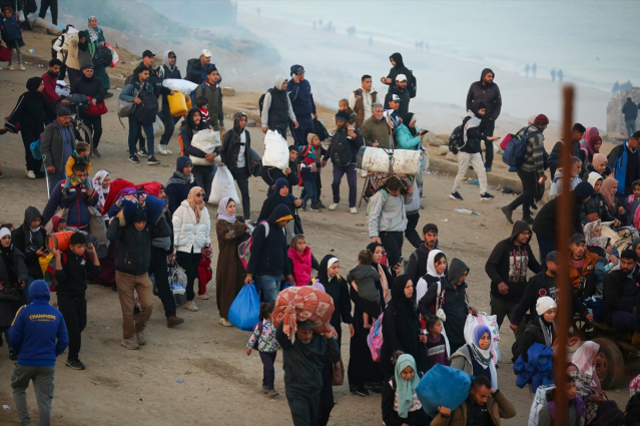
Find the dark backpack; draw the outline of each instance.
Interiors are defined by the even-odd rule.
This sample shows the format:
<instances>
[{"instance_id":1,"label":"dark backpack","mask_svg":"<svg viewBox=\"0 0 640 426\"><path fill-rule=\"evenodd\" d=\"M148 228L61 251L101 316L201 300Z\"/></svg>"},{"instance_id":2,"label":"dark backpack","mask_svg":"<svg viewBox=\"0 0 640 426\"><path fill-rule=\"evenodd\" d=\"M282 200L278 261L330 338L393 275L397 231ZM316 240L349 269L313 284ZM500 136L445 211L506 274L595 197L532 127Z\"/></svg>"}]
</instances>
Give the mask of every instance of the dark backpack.
<instances>
[{"instance_id":1,"label":"dark backpack","mask_svg":"<svg viewBox=\"0 0 640 426\"><path fill-rule=\"evenodd\" d=\"M264 100L266 93L272 93L272 89L269 89L267 92L262 94L259 99L258 103L259 107L259 112L261 116L263 108L264 102Z\"/></svg>"},{"instance_id":2,"label":"dark backpack","mask_svg":"<svg viewBox=\"0 0 640 426\"><path fill-rule=\"evenodd\" d=\"M103 66L107 67L108 65L110 68L112 61L113 57L112 53L110 49L104 46L99 46L96 50L92 59L93 61L94 67Z\"/></svg>"},{"instance_id":3,"label":"dark backpack","mask_svg":"<svg viewBox=\"0 0 640 426\"><path fill-rule=\"evenodd\" d=\"M314 132L319 138L321 142L325 140L330 137L330 135L323 123L316 119L313 120L314 128Z\"/></svg>"},{"instance_id":4,"label":"dark backpack","mask_svg":"<svg viewBox=\"0 0 640 426\"><path fill-rule=\"evenodd\" d=\"M504 163L511 167L517 167L521 166L525 159L526 151L526 146L527 140L531 137L541 133L539 130L528 135L521 134L511 135L511 139L505 148L502 159Z\"/></svg>"},{"instance_id":5,"label":"dark backpack","mask_svg":"<svg viewBox=\"0 0 640 426\"><path fill-rule=\"evenodd\" d=\"M191 94L190 92L190 97L192 106L195 106L196 104L196 98L198 97L197 92L198 92L198 88L194 89L196 90L192 90ZM202 94L201 96L205 97L206 85L205 83L201 83L200 86L202 89Z\"/></svg>"},{"instance_id":6,"label":"dark backpack","mask_svg":"<svg viewBox=\"0 0 640 426\"><path fill-rule=\"evenodd\" d=\"M148 91L143 87L140 92L139 97L142 101L142 104L138 105L134 113L136 118L143 124L150 124L154 123L159 109L159 105L158 100L153 91Z\"/></svg>"},{"instance_id":7,"label":"dark backpack","mask_svg":"<svg viewBox=\"0 0 640 426\"><path fill-rule=\"evenodd\" d=\"M625 426L637 426L640 422L640 393L635 393L630 399L627 404L625 409L626 421Z\"/></svg>"},{"instance_id":8,"label":"dark backpack","mask_svg":"<svg viewBox=\"0 0 640 426\"><path fill-rule=\"evenodd\" d=\"M625 415L618 407L617 403L613 400L609 400L601 404L597 409L596 418L589 425L596 426L625 426Z\"/></svg>"},{"instance_id":9,"label":"dark backpack","mask_svg":"<svg viewBox=\"0 0 640 426\"><path fill-rule=\"evenodd\" d=\"M459 150L465 146L464 138L463 134L464 130L464 125L460 124L453 130L450 136L449 141L449 150L454 154L458 154Z\"/></svg>"},{"instance_id":10,"label":"dark backpack","mask_svg":"<svg viewBox=\"0 0 640 426\"><path fill-rule=\"evenodd\" d=\"M412 70L410 70L410 74L407 76L408 80L407 85L407 89L410 95L410 98L414 98L416 96L417 92L417 81L415 76L414 75Z\"/></svg>"}]
</instances>

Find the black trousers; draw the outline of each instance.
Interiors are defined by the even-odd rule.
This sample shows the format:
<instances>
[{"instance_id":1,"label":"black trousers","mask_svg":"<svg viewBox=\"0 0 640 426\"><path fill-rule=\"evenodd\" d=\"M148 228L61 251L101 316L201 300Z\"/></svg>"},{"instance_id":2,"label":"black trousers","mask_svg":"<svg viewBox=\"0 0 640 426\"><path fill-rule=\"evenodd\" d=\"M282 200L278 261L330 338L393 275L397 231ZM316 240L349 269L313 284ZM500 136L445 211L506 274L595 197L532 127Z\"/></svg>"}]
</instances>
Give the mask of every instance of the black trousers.
<instances>
[{"instance_id":1,"label":"black trousers","mask_svg":"<svg viewBox=\"0 0 640 426\"><path fill-rule=\"evenodd\" d=\"M149 275L153 275L158 294L164 308L166 319L176 314L176 306L174 297L169 285L167 266L167 255L165 250L151 246L151 259L149 269Z\"/></svg>"},{"instance_id":2,"label":"black trousers","mask_svg":"<svg viewBox=\"0 0 640 426\"><path fill-rule=\"evenodd\" d=\"M165 128L165 131L161 137L159 144L167 146L174 132L176 123L179 121L180 117L174 117L170 112L168 102L167 100L166 105L166 109L164 100L163 100L161 116L162 121Z\"/></svg>"},{"instance_id":3,"label":"black trousers","mask_svg":"<svg viewBox=\"0 0 640 426\"><path fill-rule=\"evenodd\" d=\"M402 256L402 250L404 235L403 237L403 232L380 232L379 237L384 248L386 252L390 270L393 271L393 269L398 262ZM395 275L395 271L391 273Z\"/></svg>"},{"instance_id":4,"label":"black trousers","mask_svg":"<svg viewBox=\"0 0 640 426\"><path fill-rule=\"evenodd\" d=\"M323 380L323 386L320 393L319 416L317 426L326 426L329 421L331 412L335 405L332 387L333 375L333 370L331 362L326 362L323 368L322 374Z\"/></svg>"},{"instance_id":5,"label":"black trousers","mask_svg":"<svg viewBox=\"0 0 640 426\"><path fill-rule=\"evenodd\" d=\"M201 257L201 253L188 253L177 251L176 254L176 258L178 265L184 269L187 276L186 294L188 302L195 299L194 287L194 282L198 275L198 269Z\"/></svg>"},{"instance_id":6,"label":"black trousers","mask_svg":"<svg viewBox=\"0 0 640 426\"><path fill-rule=\"evenodd\" d=\"M47 9L49 8L51 9L52 21L53 25L57 25L58 21L58 0L41 0L40 10L39 15L40 18L44 19L46 15Z\"/></svg>"},{"instance_id":7,"label":"black trousers","mask_svg":"<svg viewBox=\"0 0 640 426\"><path fill-rule=\"evenodd\" d=\"M286 397L291 413L294 426L318 426L318 419L320 400L320 393L316 393L311 395L286 389Z\"/></svg>"},{"instance_id":8,"label":"black trousers","mask_svg":"<svg viewBox=\"0 0 640 426\"><path fill-rule=\"evenodd\" d=\"M408 222L407 227L404 233L405 236L412 245L416 249L420 247L423 242L419 234L416 230L417 225L419 221L420 217L419 211L412 213L407 215Z\"/></svg>"},{"instance_id":9,"label":"black trousers","mask_svg":"<svg viewBox=\"0 0 640 426\"><path fill-rule=\"evenodd\" d=\"M480 131L486 136L491 137L494 135L495 125L495 121L486 119L488 120L482 120L480 127ZM485 155L485 167L490 168L492 167L493 160L494 156L493 147L493 141L485 141L485 148L486 146Z\"/></svg>"},{"instance_id":10,"label":"black trousers","mask_svg":"<svg viewBox=\"0 0 640 426\"><path fill-rule=\"evenodd\" d=\"M32 129L26 128L21 128L21 131L20 131L23 142L25 153L26 169L39 173L42 167L42 160L37 160L34 158L30 148L31 143L32 143L39 139L40 134L36 134Z\"/></svg>"},{"instance_id":11,"label":"black trousers","mask_svg":"<svg viewBox=\"0 0 640 426\"><path fill-rule=\"evenodd\" d=\"M205 202L207 201L209 196L211 192L212 181L215 174L215 169L213 164L209 166L194 166L192 170L193 175L197 182L199 182L201 186L204 190L206 194Z\"/></svg>"},{"instance_id":12,"label":"black trousers","mask_svg":"<svg viewBox=\"0 0 640 426\"><path fill-rule=\"evenodd\" d=\"M66 324L69 337L68 355L68 359L77 359L81 346L81 333L87 325L86 305L86 300L84 296L76 297L67 296L58 294L57 298L58 302L58 308L62 315Z\"/></svg>"},{"instance_id":13,"label":"black trousers","mask_svg":"<svg viewBox=\"0 0 640 426\"><path fill-rule=\"evenodd\" d=\"M250 220L250 204L249 187L248 180L250 175L246 166L243 168L235 168L230 170L241 192L243 213L244 220Z\"/></svg>"},{"instance_id":14,"label":"black trousers","mask_svg":"<svg viewBox=\"0 0 640 426\"><path fill-rule=\"evenodd\" d=\"M523 188L523 192L508 206L510 210L515 210L518 206L522 205L523 212L523 216L531 216L531 205L535 197L536 183L536 172L530 172L524 171L517 167L516 172L522 183Z\"/></svg>"},{"instance_id":15,"label":"black trousers","mask_svg":"<svg viewBox=\"0 0 640 426\"><path fill-rule=\"evenodd\" d=\"M82 114L82 119L89 128L92 133L93 148L97 148L99 144L103 130L102 127L102 123L101 116L91 116L86 114Z\"/></svg>"},{"instance_id":16,"label":"black trousers","mask_svg":"<svg viewBox=\"0 0 640 426\"><path fill-rule=\"evenodd\" d=\"M79 70L72 68L67 67L68 77L70 87L77 79L78 79L82 77L82 72Z\"/></svg>"}]
</instances>

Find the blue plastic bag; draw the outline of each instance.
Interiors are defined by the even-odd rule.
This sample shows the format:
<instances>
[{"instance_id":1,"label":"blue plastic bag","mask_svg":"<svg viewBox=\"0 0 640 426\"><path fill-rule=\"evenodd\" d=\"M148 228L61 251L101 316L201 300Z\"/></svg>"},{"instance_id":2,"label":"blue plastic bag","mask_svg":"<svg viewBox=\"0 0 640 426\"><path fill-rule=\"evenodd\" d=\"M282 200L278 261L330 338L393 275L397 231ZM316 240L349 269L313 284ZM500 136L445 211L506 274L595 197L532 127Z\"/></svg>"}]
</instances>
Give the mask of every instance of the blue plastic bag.
<instances>
[{"instance_id":1,"label":"blue plastic bag","mask_svg":"<svg viewBox=\"0 0 640 426\"><path fill-rule=\"evenodd\" d=\"M230 322L241 330L246 331L252 331L255 324L259 322L260 300L254 284L250 284L246 285L245 284L234 300L229 310L228 319Z\"/></svg>"},{"instance_id":2,"label":"blue plastic bag","mask_svg":"<svg viewBox=\"0 0 640 426\"><path fill-rule=\"evenodd\" d=\"M458 407L468 398L471 385L471 377L463 371L439 364L436 364L424 375L416 389L417 396L421 403L424 410L430 417L434 418L438 413L438 407L443 406L449 408L453 411Z\"/></svg>"}]
</instances>

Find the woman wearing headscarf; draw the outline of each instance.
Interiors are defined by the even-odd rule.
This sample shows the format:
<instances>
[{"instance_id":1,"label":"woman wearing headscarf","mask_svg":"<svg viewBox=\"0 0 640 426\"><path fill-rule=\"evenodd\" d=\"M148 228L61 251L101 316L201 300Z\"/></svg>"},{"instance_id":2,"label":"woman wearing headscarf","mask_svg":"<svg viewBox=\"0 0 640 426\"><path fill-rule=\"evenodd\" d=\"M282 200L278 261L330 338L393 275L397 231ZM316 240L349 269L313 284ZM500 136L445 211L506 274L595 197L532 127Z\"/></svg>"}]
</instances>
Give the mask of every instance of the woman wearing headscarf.
<instances>
[{"instance_id":1,"label":"woman wearing headscarf","mask_svg":"<svg viewBox=\"0 0 640 426\"><path fill-rule=\"evenodd\" d=\"M7 119L3 129L4 131L8 130L14 133L20 131L25 151L26 169L25 175L31 179L40 178L44 178L45 174L41 171L42 167L42 159L38 160L34 158L30 148L31 144L39 139L40 135L44 130L45 123L49 123L57 117L52 105L47 102L42 92L44 88L43 78L37 77L28 78L26 85L27 91L20 96L16 105Z\"/></svg>"},{"instance_id":2,"label":"woman wearing headscarf","mask_svg":"<svg viewBox=\"0 0 640 426\"><path fill-rule=\"evenodd\" d=\"M228 130L225 134L222 141L221 154L222 165L226 165L237 183L242 195L242 201L243 215L246 220L250 220L250 202L248 180L255 170L259 165L258 161L252 157L250 135L246 128L248 118L246 114L242 112L237 112L234 116L234 121L233 128Z\"/></svg>"},{"instance_id":3,"label":"woman wearing headscarf","mask_svg":"<svg viewBox=\"0 0 640 426\"><path fill-rule=\"evenodd\" d=\"M492 338L490 329L485 324L479 324L474 328L473 335L473 343L468 343L458 349L450 358L451 367L457 369L464 371L470 375L477 376L481 375L486 377L491 380L493 390L498 388L498 384L497 375L491 351L491 346Z\"/></svg>"},{"instance_id":4,"label":"woman wearing headscarf","mask_svg":"<svg viewBox=\"0 0 640 426\"><path fill-rule=\"evenodd\" d=\"M624 207L622 202L615 197L619 182L612 176L607 177L609 178L604 179L601 191L602 196L603 196L610 214L623 223L626 223L626 211Z\"/></svg>"},{"instance_id":5,"label":"woman wearing headscarf","mask_svg":"<svg viewBox=\"0 0 640 426\"><path fill-rule=\"evenodd\" d=\"M92 56L89 52L89 38L88 31L83 31L75 32L70 38L68 44L68 51L66 63L67 69L69 76L69 81L70 85L82 77L81 68L88 66L93 66Z\"/></svg>"},{"instance_id":6,"label":"woman wearing headscarf","mask_svg":"<svg viewBox=\"0 0 640 426\"><path fill-rule=\"evenodd\" d=\"M97 211L102 213L102 218L105 222L105 224L108 228L109 217L107 212L104 208L105 202L110 191L111 183L110 174L105 170L101 170L97 172L92 180L92 185L97 196L97 202L96 206ZM100 263L101 267L99 276L92 277L96 283L105 286L111 286L114 291L118 291L115 282L115 248L116 244L109 244L106 257L100 259Z\"/></svg>"},{"instance_id":7,"label":"woman wearing headscarf","mask_svg":"<svg viewBox=\"0 0 640 426\"><path fill-rule=\"evenodd\" d=\"M602 391L599 379L595 370L595 365L600 346L596 343L592 341L585 341L576 351L571 358L571 361L567 369L567 374L574 378L574 382L576 387L576 397L580 397L584 400L586 407L586 418L585 425L591 424L596 417L598 407L600 403L607 400L606 396Z\"/></svg>"},{"instance_id":8,"label":"woman wearing headscarf","mask_svg":"<svg viewBox=\"0 0 640 426\"><path fill-rule=\"evenodd\" d=\"M370 395L368 389L379 389L384 377L379 362L374 362L366 340L371 328L364 328L363 312L360 308L360 301L358 293L354 288L350 288L350 298L354 302L353 323L354 331L350 341L349 354L348 376L350 391L360 396ZM379 292L381 301L385 301L388 293L388 282L392 279L387 266L382 264L383 254L383 246L379 243L371 243L366 247L373 255L373 261L372 266L380 272L381 280L376 282L376 287ZM373 326L373 322L370 318L370 326Z\"/></svg>"},{"instance_id":9,"label":"woman wearing headscarf","mask_svg":"<svg viewBox=\"0 0 640 426\"><path fill-rule=\"evenodd\" d=\"M383 421L386 426L421 426L429 424L428 417L417 397L416 389L423 374L417 368L415 359L410 355L404 354L399 357L394 370L394 376L384 383L382 395L382 411Z\"/></svg>"},{"instance_id":10,"label":"woman wearing headscarf","mask_svg":"<svg viewBox=\"0 0 640 426\"><path fill-rule=\"evenodd\" d=\"M101 170L97 172L92 180L92 185L97 195L97 202L95 207L99 212L103 212L105 201L109 193L110 189L111 181L110 174L105 170ZM106 221L108 220L108 215L105 211L102 218Z\"/></svg>"},{"instance_id":11,"label":"woman wearing headscarf","mask_svg":"<svg viewBox=\"0 0 640 426\"><path fill-rule=\"evenodd\" d=\"M11 326L17 312L26 301L23 290L29 277L25 263L23 253L12 244L12 238L10 230L5 227L0 229L0 335L4 333L4 338L9 348L11 361L17 359L16 356L12 350L8 336L8 331Z\"/></svg>"},{"instance_id":12,"label":"woman wearing headscarf","mask_svg":"<svg viewBox=\"0 0 640 426\"><path fill-rule=\"evenodd\" d=\"M217 211L216 231L219 250L216 273L216 299L220 317L219 323L225 326L233 326L228 320L229 309L235 298L243 286L246 272L238 254L238 246L247 235L248 228L243 220L238 220L235 215L236 203L231 197L225 197L220 201Z\"/></svg>"},{"instance_id":13,"label":"woman wearing headscarf","mask_svg":"<svg viewBox=\"0 0 640 426\"><path fill-rule=\"evenodd\" d=\"M412 98L416 96L415 87L415 79L411 70L408 69L404 64L402 55L396 52L389 57L392 66L387 77L382 77L381 80L382 83L389 86L388 92L391 92L391 89L395 87L396 81L396 77L401 74L405 75L407 79L407 90L409 90L410 96Z\"/></svg>"},{"instance_id":14,"label":"woman wearing headscarf","mask_svg":"<svg viewBox=\"0 0 640 426\"><path fill-rule=\"evenodd\" d=\"M608 163L608 159L604 154L600 153L596 153L593 157L592 161L588 165L587 163L586 169L582 176L582 181L587 181L589 176L591 172L595 172L601 175L605 180L611 173L611 169Z\"/></svg>"},{"instance_id":15,"label":"woman wearing headscarf","mask_svg":"<svg viewBox=\"0 0 640 426\"><path fill-rule=\"evenodd\" d=\"M416 290L415 299L418 303L426 293L428 288L435 284L440 283L440 287L443 288L448 282L446 277L447 261L445 253L437 248L429 252L427 263L427 274L419 279L416 285Z\"/></svg>"},{"instance_id":16,"label":"woman wearing headscarf","mask_svg":"<svg viewBox=\"0 0 640 426\"><path fill-rule=\"evenodd\" d=\"M581 144L581 148L585 150L587 155L585 159L587 163L592 163L594 155L598 153L600 148L602 144L602 140L596 127L588 127L585 132L583 140Z\"/></svg>"},{"instance_id":17,"label":"woman wearing headscarf","mask_svg":"<svg viewBox=\"0 0 640 426\"><path fill-rule=\"evenodd\" d=\"M289 209L292 216L296 216L296 209L303 204L302 200L298 199L291 194L288 181L284 178L280 178L276 180L274 190L271 196L265 199L258 219L258 223L267 219L279 204L285 204ZM294 235L297 233L295 229L295 221L291 221L286 225L287 233L287 244L289 244Z\"/></svg>"},{"instance_id":18,"label":"woman wearing headscarf","mask_svg":"<svg viewBox=\"0 0 640 426\"><path fill-rule=\"evenodd\" d=\"M332 297L335 308L330 323L336 330L337 334L338 344L341 345L342 329L341 324L343 322L349 325L350 333L351 338L354 334L353 318L351 315L351 304L348 285L345 279L338 274L340 263L338 258L329 254L324 257L320 263L315 284L319 283L324 286L324 291Z\"/></svg>"},{"instance_id":19,"label":"woman wearing headscarf","mask_svg":"<svg viewBox=\"0 0 640 426\"><path fill-rule=\"evenodd\" d=\"M600 221L594 221L585 225L584 232L587 250L598 255L600 257L605 259L607 263L612 263L616 265L619 263L619 253L615 247L611 243L611 238L602 235L602 227ZM598 271L598 266L596 266L596 274ZM599 287L600 291L602 290L600 285Z\"/></svg>"},{"instance_id":20,"label":"woman wearing headscarf","mask_svg":"<svg viewBox=\"0 0 640 426\"><path fill-rule=\"evenodd\" d=\"M514 363L520 355L525 363L529 361L528 353L529 349L536 343L546 346L548 348L552 348L556 340L557 336L555 319L557 312L557 304L551 297L547 296L539 297L536 303L536 312L538 317L531 320L527 326L523 336L512 348Z\"/></svg>"},{"instance_id":21,"label":"woman wearing headscarf","mask_svg":"<svg viewBox=\"0 0 640 426\"><path fill-rule=\"evenodd\" d=\"M602 193L603 180L602 176L595 172L591 172L588 178L588 182L594 189L595 193L587 202L582 204L581 220L583 224L598 220L605 222L613 221L616 228L621 225L620 221L610 213L607 203L603 194Z\"/></svg>"},{"instance_id":22,"label":"woman wearing headscarf","mask_svg":"<svg viewBox=\"0 0 640 426\"><path fill-rule=\"evenodd\" d=\"M403 123L394 129L394 137L397 147L397 148L415 150L419 149L422 139L422 133L416 125L416 118L413 113L409 112L402 117Z\"/></svg>"},{"instance_id":23,"label":"woman wearing headscarf","mask_svg":"<svg viewBox=\"0 0 640 426\"><path fill-rule=\"evenodd\" d=\"M102 30L98 26L98 19L94 16L90 16L88 19L88 27L87 31L89 38L89 44L88 46L89 54L93 57L98 47L105 47L106 41ZM111 93L107 92L110 87L110 82L109 77L106 71L106 66L102 64L95 66L94 72L96 77L101 81L105 92L105 99L114 95Z\"/></svg>"},{"instance_id":24,"label":"woman wearing headscarf","mask_svg":"<svg viewBox=\"0 0 640 426\"><path fill-rule=\"evenodd\" d=\"M386 377L392 377L394 370L394 365L399 356L403 354L410 354L416 359L419 370L425 370L427 365L425 348L426 336L421 336L421 326L416 305L413 299L414 286L407 274L396 277L391 288L391 300L385 309L382 324L383 342L380 355L381 359L381 366Z\"/></svg>"},{"instance_id":25,"label":"woman wearing headscarf","mask_svg":"<svg viewBox=\"0 0 640 426\"><path fill-rule=\"evenodd\" d=\"M210 255L210 218L204 201L205 191L200 187L194 187L189 192L188 196L173 214L172 220L177 263L184 269L187 276L186 294L187 298L186 308L191 311L199 311L194 302L195 295L193 287L195 279L198 275L198 269L202 254Z\"/></svg>"}]
</instances>

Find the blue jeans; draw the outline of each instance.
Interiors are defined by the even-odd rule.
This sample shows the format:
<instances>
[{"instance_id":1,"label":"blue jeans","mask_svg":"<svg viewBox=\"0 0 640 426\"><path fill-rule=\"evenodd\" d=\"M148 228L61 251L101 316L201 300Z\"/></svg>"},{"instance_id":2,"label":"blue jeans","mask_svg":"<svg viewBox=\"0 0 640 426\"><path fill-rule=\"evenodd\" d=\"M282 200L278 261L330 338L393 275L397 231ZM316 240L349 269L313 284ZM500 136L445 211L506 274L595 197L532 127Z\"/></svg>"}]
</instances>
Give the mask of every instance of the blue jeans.
<instances>
[{"instance_id":1,"label":"blue jeans","mask_svg":"<svg viewBox=\"0 0 640 426\"><path fill-rule=\"evenodd\" d=\"M343 177L346 173L347 177L349 190L349 207L351 208L356 206L357 196L357 173L355 164L350 164L346 166L339 166L334 164L333 169L333 180L332 184L333 198L333 202L337 204L340 202L340 184Z\"/></svg>"},{"instance_id":2,"label":"blue jeans","mask_svg":"<svg viewBox=\"0 0 640 426\"><path fill-rule=\"evenodd\" d=\"M636 127L635 120L625 121L628 135L628 138L631 138L634 133L635 133L636 129Z\"/></svg>"},{"instance_id":3,"label":"blue jeans","mask_svg":"<svg viewBox=\"0 0 640 426\"><path fill-rule=\"evenodd\" d=\"M256 284L258 289L262 291L263 295L264 302L275 302L278 295L281 279L281 275L275 276L263 275L261 276L256 276L255 278Z\"/></svg>"},{"instance_id":4,"label":"blue jeans","mask_svg":"<svg viewBox=\"0 0 640 426\"><path fill-rule=\"evenodd\" d=\"M540 253L540 260L539 258L540 263L544 265L546 261L546 257L549 252L556 250L555 239L543 237L537 235L537 239L539 247Z\"/></svg>"},{"instance_id":5,"label":"blue jeans","mask_svg":"<svg viewBox=\"0 0 640 426\"><path fill-rule=\"evenodd\" d=\"M138 138L138 134L141 128L143 129L147 137L147 151L150 157L154 155L154 143L153 124L143 124L134 116L128 116L129 128L128 143L130 156L136 155L136 143Z\"/></svg>"},{"instance_id":6,"label":"blue jeans","mask_svg":"<svg viewBox=\"0 0 640 426\"><path fill-rule=\"evenodd\" d=\"M311 173L311 180L303 180L303 182L305 193L304 197L302 198L303 204L306 208L306 203L311 199L311 208L317 209L318 205L318 197L316 181L316 175Z\"/></svg>"}]
</instances>

